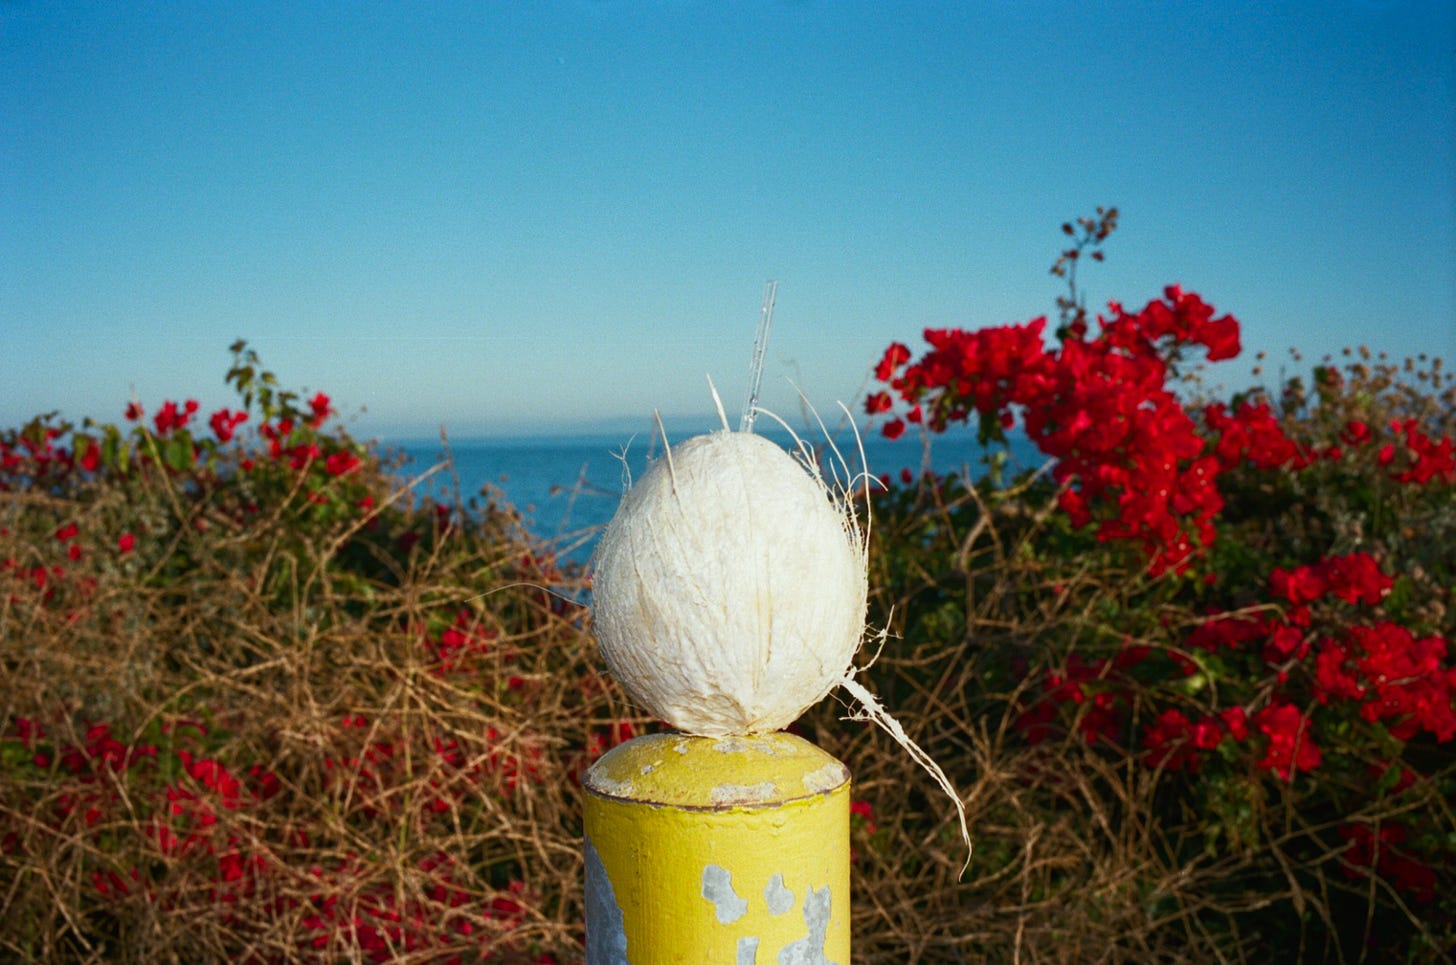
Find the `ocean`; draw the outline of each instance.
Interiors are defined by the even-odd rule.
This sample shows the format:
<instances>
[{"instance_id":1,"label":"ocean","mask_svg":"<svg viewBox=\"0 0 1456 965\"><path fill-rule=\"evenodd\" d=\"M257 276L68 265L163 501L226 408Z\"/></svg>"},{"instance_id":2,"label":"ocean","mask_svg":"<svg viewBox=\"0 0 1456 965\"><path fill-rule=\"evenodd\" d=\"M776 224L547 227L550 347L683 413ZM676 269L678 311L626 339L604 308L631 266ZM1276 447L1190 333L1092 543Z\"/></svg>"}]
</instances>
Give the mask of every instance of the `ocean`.
<instances>
[{"instance_id":1,"label":"ocean","mask_svg":"<svg viewBox=\"0 0 1456 965\"><path fill-rule=\"evenodd\" d=\"M453 503L457 492L462 501L502 498L518 510L532 533L555 544L564 556L585 563L599 534L610 520L630 480L645 473L650 457L660 456L660 444L648 434L593 432L476 439L449 440L453 474L448 465L417 486L417 491ZM864 458L872 474L898 479L905 470L916 473L927 465L938 473L965 470L978 477L985 469L985 454L967 429L935 438L928 449L919 437L909 434L893 442L875 433L864 437ZM396 474L405 483L445 460L445 449L439 437L383 440L384 449L405 455L406 461ZM1010 453L1014 466L1039 466L1036 450L1024 436L1011 437ZM853 434L846 431L834 439L855 473L860 470L860 458ZM757 431L787 447L793 442L781 428L759 424ZM670 432L674 444L690 435Z\"/></svg>"}]
</instances>

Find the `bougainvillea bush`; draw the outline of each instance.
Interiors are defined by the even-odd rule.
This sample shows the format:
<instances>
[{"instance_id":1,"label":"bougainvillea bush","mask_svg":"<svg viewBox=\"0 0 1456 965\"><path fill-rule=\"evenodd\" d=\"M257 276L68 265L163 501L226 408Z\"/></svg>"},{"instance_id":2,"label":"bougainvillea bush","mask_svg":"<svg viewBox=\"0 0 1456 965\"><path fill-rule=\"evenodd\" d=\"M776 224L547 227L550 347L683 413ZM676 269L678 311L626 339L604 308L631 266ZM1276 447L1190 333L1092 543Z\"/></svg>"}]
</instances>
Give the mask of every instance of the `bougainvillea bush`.
<instances>
[{"instance_id":1,"label":"bougainvillea bush","mask_svg":"<svg viewBox=\"0 0 1456 965\"><path fill-rule=\"evenodd\" d=\"M0 434L0 917L0 958L39 961L437 961L568 962L580 959L579 808L574 780L590 758L634 731L629 712L601 675L577 605L582 574L562 571L506 506L437 502L399 485L379 453L352 440L339 425L330 398L284 391L245 345L237 344L228 377L240 405L205 413L195 401L133 402L115 423L67 424L52 416Z\"/></svg>"},{"instance_id":2,"label":"bougainvillea bush","mask_svg":"<svg viewBox=\"0 0 1456 965\"><path fill-rule=\"evenodd\" d=\"M960 431L993 441L1023 431L1048 460L1019 475L998 462L981 482L933 475L891 481L876 501L875 610L892 634L871 674L891 707L912 708L909 729L963 784L979 841L963 882L945 807L904 789L924 782L862 746L883 741L861 734L842 751L874 763L856 772L878 821L859 873L874 902L857 909L862 954L893 961L897 941L925 960L1074 960L1431 961L1456 950L1456 612L1456 393L1435 359L1392 365L1363 348L1275 384L1212 398L1212 365L1240 354L1240 322L1176 285L1134 311L1114 302L1094 320L1082 306L1073 275L1079 259L1097 256L1117 217L1114 209L1065 227L1075 241L1053 270L1073 280L1054 334L1045 319L978 330L927 329L920 353L899 342L884 351L866 409L891 439L917 425L948 446Z\"/></svg>"},{"instance_id":3,"label":"bougainvillea bush","mask_svg":"<svg viewBox=\"0 0 1456 965\"><path fill-rule=\"evenodd\" d=\"M1241 350L1241 323L1176 285L1142 304L1089 315L1075 280L1079 265L1100 260L1116 211L1065 226L1073 241L1053 270L1069 282L1057 317L972 331L938 328L883 352L865 408L878 431L967 449L1023 432L1046 459L1023 467L998 452L982 473L904 475L872 497L871 623L889 629L860 676L962 790L976 844L968 869L952 807L896 744L831 697L796 726L849 764L857 785L852 810L856 962L1071 961L1432 961L1450 957L1456 938L1456 611L1456 396L1437 360L1394 365L1363 349L1269 381L1266 359L1236 393L1211 389ZM212 412L187 399L119 403L115 421L69 423L49 415L0 437L0 958L33 961L580 962L582 953L579 772L606 748L647 728L600 669L582 599L590 575L563 565L500 499L431 498L431 480L405 488L389 456L348 437L326 395L286 391L241 342L226 376L238 402Z\"/></svg>"}]
</instances>

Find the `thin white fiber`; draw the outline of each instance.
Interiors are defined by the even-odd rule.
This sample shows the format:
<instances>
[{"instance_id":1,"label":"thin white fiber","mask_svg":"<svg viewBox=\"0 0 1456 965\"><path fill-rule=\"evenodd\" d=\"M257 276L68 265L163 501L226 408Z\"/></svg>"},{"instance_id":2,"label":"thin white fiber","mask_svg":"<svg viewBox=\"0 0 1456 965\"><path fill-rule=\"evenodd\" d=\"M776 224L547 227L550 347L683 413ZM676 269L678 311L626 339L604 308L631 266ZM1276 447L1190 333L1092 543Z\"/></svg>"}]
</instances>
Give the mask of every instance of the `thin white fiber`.
<instances>
[{"instance_id":1,"label":"thin white fiber","mask_svg":"<svg viewBox=\"0 0 1456 965\"><path fill-rule=\"evenodd\" d=\"M972 844L969 832L964 804L953 785L938 764L906 734L902 726L883 706L875 695L861 685L849 674L839 684L861 704L862 713L854 715L854 719L870 719L888 733L929 774L951 799L957 810L961 835L968 849L966 862L961 871L962 876L970 865Z\"/></svg>"}]
</instances>

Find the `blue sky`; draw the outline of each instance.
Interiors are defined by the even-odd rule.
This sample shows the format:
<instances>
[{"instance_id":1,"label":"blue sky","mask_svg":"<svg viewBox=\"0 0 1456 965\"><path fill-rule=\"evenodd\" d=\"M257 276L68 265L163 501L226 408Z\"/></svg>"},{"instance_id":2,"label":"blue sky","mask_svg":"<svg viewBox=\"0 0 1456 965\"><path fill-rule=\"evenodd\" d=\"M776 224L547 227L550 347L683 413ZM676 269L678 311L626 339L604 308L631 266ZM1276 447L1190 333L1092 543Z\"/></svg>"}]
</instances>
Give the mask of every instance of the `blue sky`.
<instances>
[{"instance_id":1,"label":"blue sky","mask_svg":"<svg viewBox=\"0 0 1456 965\"><path fill-rule=\"evenodd\" d=\"M764 281L780 283L764 389L769 405L795 411L790 379L822 410L858 398L877 354L893 339L917 346L922 328L1019 322L1054 310L1060 223L1107 203L1123 213L1105 265L1084 276L1091 301L1140 305L1176 280L1243 321L1247 357L1215 367L1215 378L1245 385L1254 352L1299 346L1309 358L1363 342L1399 357L1425 351L1456 362L1456 15L1450 2L1329 0L1319 3L860 3L678 0L395 4L52 3L0 2L0 425L15 425L41 410L115 420L133 392L152 410L168 397L226 405L227 345L243 336L287 385L328 391L362 437L430 434L443 425L456 437L584 427L606 417L709 411L705 375L715 379L731 412L741 404Z\"/></svg>"}]
</instances>

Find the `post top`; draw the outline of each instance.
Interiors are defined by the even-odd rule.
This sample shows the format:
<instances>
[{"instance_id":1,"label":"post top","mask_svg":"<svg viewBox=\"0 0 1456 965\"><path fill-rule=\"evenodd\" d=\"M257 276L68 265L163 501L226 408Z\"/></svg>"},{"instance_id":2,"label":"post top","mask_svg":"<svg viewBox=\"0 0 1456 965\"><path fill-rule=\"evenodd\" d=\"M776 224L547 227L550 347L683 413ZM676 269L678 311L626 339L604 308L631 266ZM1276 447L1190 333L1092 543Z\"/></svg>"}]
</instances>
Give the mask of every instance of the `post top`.
<instances>
[{"instance_id":1,"label":"post top","mask_svg":"<svg viewBox=\"0 0 1456 965\"><path fill-rule=\"evenodd\" d=\"M583 787L590 793L609 798L688 809L717 810L772 807L837 790L851 779L846 765L808 741L783 732L760 735L711 738L673 733L646 735L621 744L598 759L583 775Z\"/></svg>"}]
</instances>

